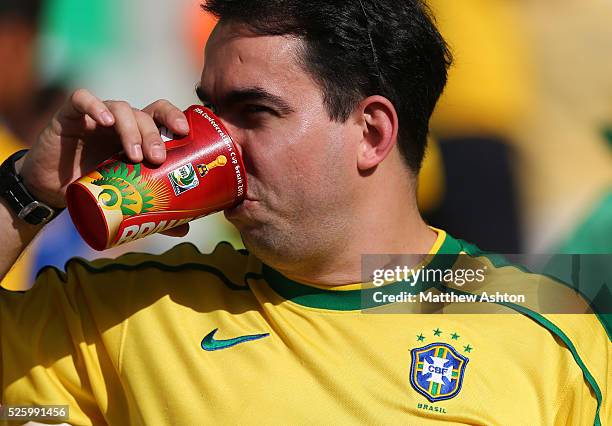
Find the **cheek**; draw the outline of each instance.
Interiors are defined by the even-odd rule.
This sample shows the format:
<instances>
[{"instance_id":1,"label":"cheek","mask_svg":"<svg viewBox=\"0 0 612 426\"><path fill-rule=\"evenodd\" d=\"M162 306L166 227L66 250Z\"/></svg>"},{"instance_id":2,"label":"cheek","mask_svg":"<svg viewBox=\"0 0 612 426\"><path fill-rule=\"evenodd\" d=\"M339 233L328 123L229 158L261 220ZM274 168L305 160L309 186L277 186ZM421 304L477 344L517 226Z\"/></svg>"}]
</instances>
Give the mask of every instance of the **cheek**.
<instances>
[{"instance_id":1,"label":"cheek","mask_svg":"<svg viewBox=\"0 0 612 426\"><path fill-rule=\"evenodd\" d=\"M329 202L329 198L334 198L334 194L341 196L346 193L345 185L354 164L347 141L346 126L321 119L312 119L312 115L290 123L281 123L277 126L256 130L243 130L236 134L237 141L241 146L247 171L252 179L255 191L266 191L268 200L281 200L286 207L300 208L313 203Z\"/></svg>"},{"instance_id":2,"label":"cheek","mask_svg":"<svg viewBox=\"0 0 612 426\"><path fill-rule=\"evenodd\" d=\"M344 197L352 169L352 164L347 141L340 126L326 126L325 129L309 134L308 142L300 146L299 152L291 156L295 162L294 166L300 176L299 184L305 195L319 203L333 203L338 201L338 197Z\"/></svg>"},{"instance_id":3,"label":"cheek","mask_svg":"<svg viewBox=\"0 0 612 426\"><path fill-rule=\"evenodd\" d=\"M303 121L293 120L290 122L278 121L264 127L252 130L233 128L234 139L240 147L248 172L264 181L269 181L274 175L294 175L302 169L303 162L309 159L309 147L310 141L309 124Z\"/></svg>"},{"instance_id":4,"label":"cheek","mask_svg":"<svg viewBox=\"0 0 612 426\"><path fill-rule=\"evenodd\" d=\"M308 147L307 151L312 160L312 167L317 171L324 175L335 176L346 176L354 161L351 151L351 140L347 136L344 125L334 123L334 125L329 125L311 136L312 145Z\"/></svg>"},{"instance_id":5,"label":"cheek","mask_svg":"<svg viewBox=\"0 0 612 426\"><path fill-rule=\"evenodd\" d=\"M257 133L253 132L245 136L242 146L243 157L248 173L256 177L263 182L267 182L273 180L276 175L284 174L287 163L287 149L282 144L282 140L278 134L262 133Z\"/></svg>"}]
</instances>

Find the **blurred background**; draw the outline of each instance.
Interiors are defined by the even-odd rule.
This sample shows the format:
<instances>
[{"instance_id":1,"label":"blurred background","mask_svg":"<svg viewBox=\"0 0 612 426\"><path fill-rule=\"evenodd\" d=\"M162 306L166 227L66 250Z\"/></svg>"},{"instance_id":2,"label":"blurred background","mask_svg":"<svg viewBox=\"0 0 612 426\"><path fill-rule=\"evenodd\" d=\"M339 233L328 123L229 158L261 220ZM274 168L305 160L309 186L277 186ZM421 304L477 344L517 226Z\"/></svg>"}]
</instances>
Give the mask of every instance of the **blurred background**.
<instances>
[{"instance_id":1,"label":"blurred background","mask_svg":"<svg viewBox=\"0 0 612 426\"><path fill-rule=\"evenodd\" d=\"M505 253L612 253L612 24L612 3L607 0L548 0L428 0L455 58L447 88L433 119L431 143L420 180L419 204L429 223L489 251ZM159 98L166 98L182 108L198 102L193 91L201 73L203 46L215 22L201 12L197 0L0 0L0 155L2 159L32 143L57 108L74 88L86 87L103 99L124 99L139 108ZM1 285L14 290L29 288L37 271L45 265L63 266L70 257L113 257L130 250L161 253L182 240L157 235L104 253L90 251L77 234L66 212L47 226ZM195 222L187 239L204 252L209 251L222 239L241 247L240 237L219 213Z\"/></svg>"}]
</instances>

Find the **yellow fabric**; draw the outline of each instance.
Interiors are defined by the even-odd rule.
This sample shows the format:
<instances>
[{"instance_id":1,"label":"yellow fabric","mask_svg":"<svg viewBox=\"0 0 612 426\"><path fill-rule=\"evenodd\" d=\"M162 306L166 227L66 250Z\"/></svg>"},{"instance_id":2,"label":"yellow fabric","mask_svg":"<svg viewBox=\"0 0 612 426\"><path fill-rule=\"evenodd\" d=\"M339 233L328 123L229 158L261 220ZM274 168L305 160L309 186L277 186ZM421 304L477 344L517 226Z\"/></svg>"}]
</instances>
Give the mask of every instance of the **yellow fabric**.
<instances>
[{"instance_id":1,"label":"yellow fabric","mask_svg":"<svg viewBox=\"0 0 612 426\"><path fill-rule=\"evenodd\" d=\"M593 424L597 401L574 357L564 343L536 321L507 309L496 315L369 314L356 310L344 311L308 307L281 297L262 276L262 264L254 257L221 243L212 254L200 254L194 246L183 244L160 256L131 253L116 260L71 261L65 274L51 268L44 271L30 291L23 293L0 292L1 404L70 404L70 424L194 425L199 424L439 424L440 420L455 424L518 424L541 425ZM447 343L469 359L460 393L452 399L431 403L415 390L409 382L411 350L433 342ZM591 315L560 315L547 317L568 336L602 392L601 423L607 425L611 410L609 399L612 347L599 322ZM217 327L216 340L265 333L270 335L218 351L202 351L201 340ZM489 267L505 281L520 272L514 268ZM435 248L451 238L441 230Z\"/></svg>"},{"instance_id":2,"label":"yellow fabric","mask_svg":"<svg viewBox=\"0 0 612 426\"><path fill-rule=\"evenodd\" d=\"M29 288L30 284L30 273L32 266L31 258L26 254L21 257L8 274L2 281L2 286L11 290L23 290ZM12 154L24 148L24 147L16 138L0 125L0 162L2 162Z\"/></svg>"}]
</instances>

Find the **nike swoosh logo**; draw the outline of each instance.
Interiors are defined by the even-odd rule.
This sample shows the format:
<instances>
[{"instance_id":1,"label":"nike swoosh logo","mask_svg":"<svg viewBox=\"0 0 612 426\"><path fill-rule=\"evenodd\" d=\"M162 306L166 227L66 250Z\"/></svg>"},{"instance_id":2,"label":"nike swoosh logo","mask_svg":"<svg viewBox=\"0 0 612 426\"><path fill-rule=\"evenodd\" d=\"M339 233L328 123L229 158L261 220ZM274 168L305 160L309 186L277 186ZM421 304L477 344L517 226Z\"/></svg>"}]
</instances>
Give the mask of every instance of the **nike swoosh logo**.
<instances>
[{"instance_id":1,"label":"nike swoosh logo","mask_svg":"<svg viewBox=\"0 0 612 426\"><path fill-rule=\"evenodd\" d=\"M224 349L232 347L245 342L261 339L270 335L268 333L251 335L247 335L225 340L216 340L214 336L218 330L218 327L210 332L207 336L205 336L201 343L202 349L206 351L212 351Z\"/></svg>"}]
</instances>

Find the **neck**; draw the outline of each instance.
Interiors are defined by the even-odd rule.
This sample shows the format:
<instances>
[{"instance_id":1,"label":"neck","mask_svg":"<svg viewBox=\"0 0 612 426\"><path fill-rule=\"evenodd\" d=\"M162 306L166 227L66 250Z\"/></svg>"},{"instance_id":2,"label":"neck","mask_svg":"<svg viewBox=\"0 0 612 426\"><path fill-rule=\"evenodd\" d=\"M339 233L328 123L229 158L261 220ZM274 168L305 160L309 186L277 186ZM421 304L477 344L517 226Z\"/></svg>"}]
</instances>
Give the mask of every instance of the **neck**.
<instances>
[{"instance_id":1,"label":"neck","mask_svg":"<svg viewBox=\"0 0 612 426\"><path fill-rule=\"evenodd\" d=\"M438 235L423 221L416 204L416 188L412 178L401 161L398 154L397 158L389 158L382 167L373 174L360 178L358 194L349 208L344 210L352 212L346 222L346 226L331 239L325 239L325 248L316 259L292 263L291 265L273 266L287 277L294 280L328 286L362 282L362 255L371 254L428 254Z\"/></svg>"}]
</instances>

